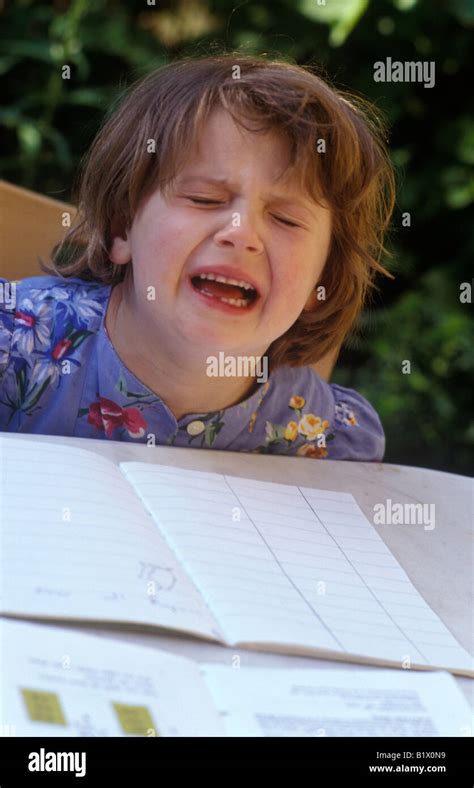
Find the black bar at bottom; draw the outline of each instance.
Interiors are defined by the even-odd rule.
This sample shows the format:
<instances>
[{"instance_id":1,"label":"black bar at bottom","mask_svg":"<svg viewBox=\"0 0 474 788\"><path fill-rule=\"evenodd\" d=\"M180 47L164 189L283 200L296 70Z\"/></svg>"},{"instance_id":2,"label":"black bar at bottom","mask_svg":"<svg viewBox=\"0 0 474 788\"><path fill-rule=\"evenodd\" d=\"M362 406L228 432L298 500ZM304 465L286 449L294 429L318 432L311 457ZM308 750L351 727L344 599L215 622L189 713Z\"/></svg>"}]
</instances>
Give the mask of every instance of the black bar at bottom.
<instances>
[{"instance_id":1,"label":"black bar at bottom","mask_svg":"<svg viewBox=\"0 0 474 788\"><path fill-rule=\"evenodd\" d=\"M428 779L462 788L473 785L472 739L468 738L285 738L146 738L140 737L118 738L34 738L0 737L0 788L13 788L20 785L48 784L65 785L72 781L77 785L109 785L113 779L126 782L134 779L140 783L128 782L129 788L142 788L142 780L159 781L163 774L189 776L193 773L214 773L220 780L236 775L255 772L263 778L266 772L283 771L302 776L302 770L311 772L314 780L350 777L362 777L364 785L403 781L407 778Z\"/></svg>"}]
</instances>

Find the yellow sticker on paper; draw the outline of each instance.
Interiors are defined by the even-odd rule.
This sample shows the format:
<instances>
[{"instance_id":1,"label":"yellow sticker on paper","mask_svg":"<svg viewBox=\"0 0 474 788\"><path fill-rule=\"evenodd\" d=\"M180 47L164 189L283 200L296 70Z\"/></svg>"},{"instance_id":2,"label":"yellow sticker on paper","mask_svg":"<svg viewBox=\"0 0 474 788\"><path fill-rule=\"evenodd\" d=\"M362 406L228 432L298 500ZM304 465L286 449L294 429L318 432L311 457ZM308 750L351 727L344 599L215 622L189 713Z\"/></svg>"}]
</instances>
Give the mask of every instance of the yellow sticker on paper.
<instances>
[{"instance_id":1,"label":"yellow sticker on paper","mask_svg":"<svg viewBox=\"0 0 474 788\"><path fill-rule=\"evenodd\" d=\"M148 708L144 706L135 706L114 702L113 706L117 715L122 730L127 734L145 736L159 736Z\"/></svg>"},{"instance_id":2,"label":"yellow sticker on paper","mask_svg":"<svg viewBox=\"0 0 474 788\"><path fill-rule=\"evenodd\" d=\"M67 725L57 693L44 691L21 688L21 692L27 708L28 714L31 720L41 722L46 722L59 725Z\"/></svg>"}]
</instances>

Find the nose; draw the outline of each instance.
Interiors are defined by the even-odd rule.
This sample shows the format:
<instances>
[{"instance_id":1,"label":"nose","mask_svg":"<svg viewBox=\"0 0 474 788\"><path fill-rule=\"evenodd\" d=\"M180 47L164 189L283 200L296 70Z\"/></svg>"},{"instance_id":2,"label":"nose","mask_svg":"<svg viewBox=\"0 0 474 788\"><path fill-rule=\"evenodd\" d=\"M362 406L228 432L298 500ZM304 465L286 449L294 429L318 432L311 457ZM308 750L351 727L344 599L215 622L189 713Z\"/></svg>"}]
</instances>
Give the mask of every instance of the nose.
<instances>
[{"instance_id":1,"label":"nose","mask_svg":"<svg viewBox=\"0 0 474 788\"><path fill-rule=\"evenodd\" d=\"M250 219L248 212L244 213L239 211L234 211L227 222L214 236L215 243L220 247L230 247L238 250L250 252L259 253L263 250L263 244L253 222Z\"/></svg>"}]
</instances>

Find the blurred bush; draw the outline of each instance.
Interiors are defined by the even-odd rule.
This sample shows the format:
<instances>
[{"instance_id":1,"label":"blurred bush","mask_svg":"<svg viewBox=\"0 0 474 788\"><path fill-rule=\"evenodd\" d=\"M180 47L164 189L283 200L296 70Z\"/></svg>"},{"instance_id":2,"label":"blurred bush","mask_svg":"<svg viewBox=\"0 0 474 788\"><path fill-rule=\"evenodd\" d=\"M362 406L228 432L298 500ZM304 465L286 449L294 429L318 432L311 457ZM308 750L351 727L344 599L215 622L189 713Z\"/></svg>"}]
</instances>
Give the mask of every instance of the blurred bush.
<instances>
[{"instance_id":1,"label":"blurred bush","mask_svg":"<svg viewBox=\"0 0 474 788\"><path fill-rule=\"evenodd\" d=\"M269 53L304 64L317 64L338 85L369 96L386 115L392 130L390 145L400 182L391 243L395 258L387 264L397 276L395 282L380 281L381 292L361 318L361 333L346 344L333 380L358 389L371 400L380 413L387 435L386 461L430 467L469 474L473 468L474 426L471 401L474 378L474 353L470 339L472 305L459 303L459 284L471 281L469 261L473 258L472 214L469 210L474 198L474 123L470 109L469 47L474 19L474 0L326 0L263 0L254 2L230 0L94 0L4 0L2 7L3 34L0 43L0 71L4 80L4 107L0 113L5 142L0 162L3 178L67 201L81 156L85 153L107 108L126 84L169 60L184 55L236 49L251 53ZM418 83L374 83L373 64L388 57L401 61L427 60L436 62L436 86L429 89ZM402 374L402 362L411 361L411 374ZM71 79L62 79L63 66L71 66ZM402 213L410 213L411 226L402 226Z\"/></svg>"}]
</instances>

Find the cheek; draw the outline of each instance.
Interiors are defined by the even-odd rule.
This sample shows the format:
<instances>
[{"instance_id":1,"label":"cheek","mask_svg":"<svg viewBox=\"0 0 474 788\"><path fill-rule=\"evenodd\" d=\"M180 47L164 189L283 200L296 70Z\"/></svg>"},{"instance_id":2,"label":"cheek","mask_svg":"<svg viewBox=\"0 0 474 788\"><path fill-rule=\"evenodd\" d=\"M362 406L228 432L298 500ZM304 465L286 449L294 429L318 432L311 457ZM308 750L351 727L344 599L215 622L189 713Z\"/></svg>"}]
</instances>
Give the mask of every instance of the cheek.
<instances>
[{"instance_id":1,"label":"cheek","mask_svg":"<svg viewBox=\"0 0 474 788\"><path fill-rule=\"evenodd\" d=\"M279 282L277 287L272 288L273 292L270 300L267 305L266 317L271 325L277 327L281 330L285 331L292 325L302 312L308 298L307 294L296 281L296 277L286 274Z\"/></svg>"},{"instance_id":2,"label":"cheek","mask_svg":"<svg viewBox=\"0 0 474 788\"><path fill-rule=\"evenodd\" d=\"M278 299L284 302L287 306L288 311L294 312L300 310L306 301L315 283L317 275L316 268L301 264L301 258L292 258L290 263L288 263L274 276L273 286L274 292L278 295Z\"/></svg>"},{"instance_id":3,"label":"cheek","mask_svg":"<svg viewBox=\"0 0 474 788\"><path fill-rule=\"evenodd\" d=\"M174 210L169 212L163 212L158 220L153 222L149 232L149 237L155 252L158 252L160 257L173 261L174 266L194 250L199 243L208 236L209 231L205 222L198 222L185 211Z\"/></svg>"},{"instance_id":4,"label":"cheek","mask_svg":"<svg viewBox=\"0 0 474 788\"><path fill-rule=\"evenodd\" d=\"M160 219L138 225L134 233L134 261L137 266L148 271L159 271L161 277L165 271L171 274L179 260L183 258L192 241L188 232L178 223L171 218L160 216Z\"/></svg>"}]
</instances>

